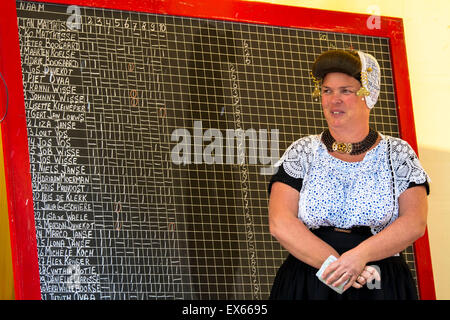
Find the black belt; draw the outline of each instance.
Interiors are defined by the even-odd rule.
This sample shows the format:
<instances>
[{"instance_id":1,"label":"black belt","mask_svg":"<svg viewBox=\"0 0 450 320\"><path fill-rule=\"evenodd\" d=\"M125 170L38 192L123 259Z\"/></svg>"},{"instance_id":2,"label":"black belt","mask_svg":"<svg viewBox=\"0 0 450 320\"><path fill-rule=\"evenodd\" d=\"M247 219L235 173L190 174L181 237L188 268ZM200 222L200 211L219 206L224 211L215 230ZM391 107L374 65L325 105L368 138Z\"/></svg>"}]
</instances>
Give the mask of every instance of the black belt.
<instances>
[{"instance_id":1,"label":"black belt","mask_svg":"<svg viewBox=\"0 0 450 320\"><path fill-rule=\"evenodd\" d=\"M371 228L367 226L355 226L349 229L337 228L338 227L328 226L322 226L317 229L311 229L311 231L318 231L322 230L327 231L332 231L336 232L349 233L368 234L372 235Z\"/></svg>"}]
</instances>

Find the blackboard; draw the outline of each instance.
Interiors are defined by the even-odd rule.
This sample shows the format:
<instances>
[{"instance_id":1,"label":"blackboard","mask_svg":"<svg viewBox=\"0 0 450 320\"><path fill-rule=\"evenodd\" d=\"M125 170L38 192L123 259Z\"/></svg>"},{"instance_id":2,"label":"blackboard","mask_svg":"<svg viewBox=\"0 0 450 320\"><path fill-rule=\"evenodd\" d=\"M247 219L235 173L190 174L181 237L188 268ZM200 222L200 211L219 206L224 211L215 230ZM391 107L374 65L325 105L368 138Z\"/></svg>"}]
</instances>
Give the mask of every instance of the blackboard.
<instances>
[{"instance_id":1,"label":"blackboard","mask_svg":"<svg viewBox=\"0 0 450 320\"><path fill-rule=\"evenodd\" d=\"M390 38L386 37L216 19L83 6L18 1L16 5L23 89L23 95L36 247L40 298L56 300L93 299L267 299L275 273L287 254L269 234L267 216L267 185L275 162L290 143L304 135L320 133L326 126L319 103L311 98L312 84L309 71L316 55L329 48L355 48L375 55L382 69L382 83L380 99L373 111L371 124L386 135L400 136L398 100L396 96ZM407 260L416 278L414 248L406 249Z\"/></svg>"}]
</instances>

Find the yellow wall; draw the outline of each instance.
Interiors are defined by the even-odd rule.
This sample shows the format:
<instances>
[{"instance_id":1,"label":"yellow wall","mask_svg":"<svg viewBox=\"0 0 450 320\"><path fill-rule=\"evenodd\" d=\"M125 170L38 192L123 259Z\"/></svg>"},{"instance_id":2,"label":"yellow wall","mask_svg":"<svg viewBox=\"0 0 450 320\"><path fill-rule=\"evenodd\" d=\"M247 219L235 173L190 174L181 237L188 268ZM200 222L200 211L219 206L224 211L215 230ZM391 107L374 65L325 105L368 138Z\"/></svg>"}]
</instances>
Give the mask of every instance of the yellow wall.
<instances>
[{"instance_id":1,"label":"yellow wall","mask_svg":"<svg viewBox=\"0 0 450 320\"><path fill-rule=\"evenodd\" d=\"M449 89L450 85L450 50L449 46L450 34L449 16L450 8L450 1L446 0L346 0L258 0L262 2L307 7L312 8L396 17L403 19L411 87L419 156L424 167L431 177L432 181L429 199L429 210L428 227L431 255L435 281L437 299L450 299L450 260L449 249L450 239L448 235L450 228L450 117ZM374 10L379 8L379 13Z\"/></svg>"}]
</instances>

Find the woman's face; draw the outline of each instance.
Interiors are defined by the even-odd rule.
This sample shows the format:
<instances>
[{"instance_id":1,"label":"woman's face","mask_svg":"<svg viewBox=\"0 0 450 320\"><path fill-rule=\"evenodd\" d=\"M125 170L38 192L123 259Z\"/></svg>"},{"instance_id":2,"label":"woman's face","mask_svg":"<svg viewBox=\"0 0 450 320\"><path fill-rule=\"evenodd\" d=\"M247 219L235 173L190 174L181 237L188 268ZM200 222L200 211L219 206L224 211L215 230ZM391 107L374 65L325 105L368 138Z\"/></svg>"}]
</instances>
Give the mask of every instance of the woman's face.
<instances>
[{"instance_id":1,"label":"woman's face","mask_svg":"<svg viewBox=\"0 0 450 320\"><path fill-rule=\"evenodd\" d=\"M322 90L321 94L323 111L329 127L337 129L342 128L352 128L356 125L368 125L370 109L366 105L364 100L362 97L355 95L361 86L360 82L354 78L344 73L334 72L336 73L328 73L325 77L322 84Z\"/></svg>"}]
</instances>

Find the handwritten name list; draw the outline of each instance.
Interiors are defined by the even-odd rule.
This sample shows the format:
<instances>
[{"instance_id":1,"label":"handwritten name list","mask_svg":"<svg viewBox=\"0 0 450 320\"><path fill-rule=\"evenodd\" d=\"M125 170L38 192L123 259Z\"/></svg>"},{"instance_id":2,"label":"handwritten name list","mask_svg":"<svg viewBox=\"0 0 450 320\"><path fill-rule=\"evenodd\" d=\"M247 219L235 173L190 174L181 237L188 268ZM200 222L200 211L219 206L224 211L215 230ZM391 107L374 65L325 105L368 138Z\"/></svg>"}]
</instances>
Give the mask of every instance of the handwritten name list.
<instances>
[{"instance_id":1,"label":"handwritten name list","mask_svg":"<svg viewBox=\"0 0 450 320\"><path fill-rule=\"evenodd\" d=\"M72 11L64 6L18 2L18 20L35 217L42 299L122 299L181 298L181 263L177 249L175 204L169 157L170 153L166 106L162 92L163 69L167 59L166 24L147 21L136 21L116 11L114 17L95 17L94 11L73 17L81 12L77 6ZM67 23L72 20L80 23Z\"/></svg>"},{"instance_id":2,"label":"handwritten name list","mask_svg":"<svg viewBox=\"0 0 450 320\"><path fill-rule=\"evenodd\" d=\"M65 21L31 17L18 17L18 22L21 50L23 79L34 205L42 299L93 299L99 297L100 287L94 239L94 231L93 208L91 200L91 178L89 174L85 140L81 138L85 135L86 129L85 118L88 101L80 89L78 80L80 75L78 33L67 27ZM36 12L44 9L43 4L35 7ZM20 4L20 9L24 9L25 4Z\"/></svg>"}]
</instances>

